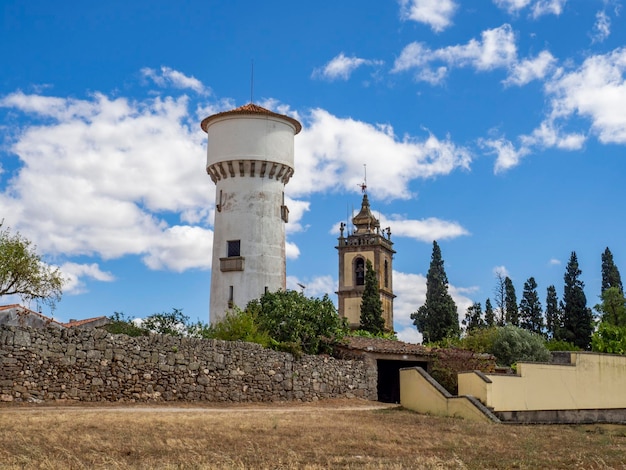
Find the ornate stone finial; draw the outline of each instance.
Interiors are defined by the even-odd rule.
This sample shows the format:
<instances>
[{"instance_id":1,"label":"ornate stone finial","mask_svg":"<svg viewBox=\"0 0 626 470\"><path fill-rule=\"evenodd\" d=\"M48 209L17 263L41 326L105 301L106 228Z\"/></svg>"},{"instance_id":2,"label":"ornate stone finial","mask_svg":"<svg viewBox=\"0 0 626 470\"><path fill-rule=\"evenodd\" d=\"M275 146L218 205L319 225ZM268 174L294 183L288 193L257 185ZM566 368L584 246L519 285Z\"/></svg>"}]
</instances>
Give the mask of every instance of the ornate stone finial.
<instances>
[{"instance_id":1,"label":"ornate stone finial","mask_svg":"<svg viewBox=\"0 0 626 470\"><path fill-rule=\"evenodd\" d=\"M387 235L388 240L392 239L391 238L391 231L390 227L387 227L385 230L385 231Z\"/></svg>"},{"instance_id":2,"label":"ornate stone finial","mask_svg":"<svg viewBox=\"0 0 626 470\"><path fill-rule=\"evenodd\" d=\"M341 222L340 225L340 237L343 238L344 236L344 230L346 226L345 223Z\"/></svg>"}]
</instances>

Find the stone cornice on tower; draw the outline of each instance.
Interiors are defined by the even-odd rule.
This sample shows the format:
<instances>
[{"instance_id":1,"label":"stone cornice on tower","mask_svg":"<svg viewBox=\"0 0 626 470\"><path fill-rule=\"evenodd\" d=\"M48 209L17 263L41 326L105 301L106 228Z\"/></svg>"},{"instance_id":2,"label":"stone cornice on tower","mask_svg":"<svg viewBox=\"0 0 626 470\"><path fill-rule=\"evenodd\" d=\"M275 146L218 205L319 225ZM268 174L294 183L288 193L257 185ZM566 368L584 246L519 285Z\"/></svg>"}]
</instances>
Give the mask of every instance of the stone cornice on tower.
<instances>
[{"instance_id":1,"label":"stone cornice on tower","mask_svg":"<svg viewBox=\"0 0 626 470\"><path fill-rule=\"evenodd\" d=\"M237 176L244 177L242 176L257 177L275 179L286 185L294 172L293 168L287 165L263 160L230 160L215 163L207 167L207 172L214 183L229 177L233 178Z\"/></svg>"},{"instance_id":2,"label":"stone cornice on tower","mask_svg":"<svg viewBox=\"0 0 626 470\"><path fill-rule=\"evenodd\" d=\"M279 114L252 103L247 104L232 110L222 112L206 117L201 123L201 128L206 132L211 121L224 117L240 115L252 115L269 116L282 119L287 121L293 125L295 129L294 135L299 133L302 129L300 122L293 118L286 115Z\"/></svg>"}]
</instances>

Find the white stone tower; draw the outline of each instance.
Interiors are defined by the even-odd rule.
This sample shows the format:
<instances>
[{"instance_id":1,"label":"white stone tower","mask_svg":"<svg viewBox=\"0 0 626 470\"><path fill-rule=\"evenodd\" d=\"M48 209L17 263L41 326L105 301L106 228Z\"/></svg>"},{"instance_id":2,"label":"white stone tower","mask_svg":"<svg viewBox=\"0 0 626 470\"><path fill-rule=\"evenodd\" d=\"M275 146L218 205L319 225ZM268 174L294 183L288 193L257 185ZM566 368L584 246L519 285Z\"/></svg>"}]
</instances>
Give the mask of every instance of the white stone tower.
<instances>
[{"instance_id":1,"label":"white stone tower","mask_svg":"<svg viewBox=\"0 0 626 470\"><path fill-rule=\"evenodd\" d=\"M301 131L301 124L296 120L250 103L236 109L212 115L202 120L201 127L208 135L207 160L206 171L216 185L216 201L210 298L210 319L212 323L221 319L229 308L236 306L244 309L249 301L260 297L266 292L272 292L286 288L285 226L288 219L288 209L284 201L284 188L294 172L294 136Z\"/></svg>"}]
</instances>

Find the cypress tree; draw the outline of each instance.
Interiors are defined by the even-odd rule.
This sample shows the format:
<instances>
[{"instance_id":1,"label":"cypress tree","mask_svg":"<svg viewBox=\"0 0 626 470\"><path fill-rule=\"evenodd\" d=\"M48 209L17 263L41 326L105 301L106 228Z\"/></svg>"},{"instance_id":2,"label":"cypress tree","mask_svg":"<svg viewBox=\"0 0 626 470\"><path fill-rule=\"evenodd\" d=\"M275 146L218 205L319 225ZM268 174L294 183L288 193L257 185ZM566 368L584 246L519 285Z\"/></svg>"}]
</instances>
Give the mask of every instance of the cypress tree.
<instances>
[{"instance_id":1,"label":"cypress tree","mask_svg":"<svg viewBox=\"0 0 626 470\"><path fill-rule=\"evenodd\" d=\"M515 289L511 279L507 276L504 281L505 293L505 317L507 325L519 326L519 315Z\"/></svg>"},{"instance_id":2,"label":"cypress tree","mask_svg":"<svg viewBox=\"0 0 626 470\"><path fill-rule=\"evenodd\" d=\"M537 286L534 277L530 277L525 283L522 299L520 303L520 326L523 328L539 334L543 333L544 324L541 304L536 290Z\"/></svg>"},{"instance_id":3,"label":"cypress tree","mask_svg":"<svg viewBox=\"0 0 626 470\"><path fill-rule=\"evenodd\" d=\"M448 337L458 337L460 332L457 309L456 305L448 292L448 281L439 245L434 240L430 266L427 275L426 301L417 311L411 314L414 323L418 330L423 334L424 342L436 342Z\"/></svg>"},{"instance_id":4,"label":"cypress tree","mask_svg":"<svg viewBox=\"0 0 626 470\"><path fill-rule=\"evenodd\" d=\"M561 321L561 313L559 309L558 300L555 285L551 285L547 288L546 307L546 332L549 338L554 338L558 339L560 337Z\"/></svg>"},{"instance_id":5,"label":"cypress tree","mask_svg":"<svg viewBox=\"0 0 626 470\"><path fill-rule=\"evenodd\" d=\"M601 257L602 261L602 277L601 292L604 293L608 289L612 287L617 287L623 293L623 287L619 271L613 260L613 256L608 247L607 247Z\"/></svg>"},{"instance_id":6,"label":"cypress tree","mask_svg":"<svg viewBox=\"0 0 626 470\"><path fill-rule=\"evenodd\" d=\"M487 298L485 304L485 323L488 328L491 327L495 326L496 323L495 314L493 310L491 302L489 298Z\"/></svg>"},{"instance_id":7,"label":"cypress tree","mask_svg":"<svg viewBox=\"0 0 626 470\"><path fill-rule=\"evenodd\" d=\"M566 270L564 277L564 290L562 308L562 332L559 338L572 343L583 349L588 349L589 347L593 330L593 315L590 309L586 305L586 297L584 291L584 283L578 278L582 273L579 266L576 253L572 251Z\"/></svg>"},{"instance_id":8,"label":"cypress tree","mask_svg":"<svg viewBox=\"0 0 626 470\"><path fill-rule=\"evenodd\" d=\"M382 304L379 293L378 281L376 273L370 260L366 261L366 270L364 284L364 290L362 296L360 320L360 329L376 334L383 332L385 328L385 323L382 314L383 313Z\"/></svg>"},{"instance_id":9,"label":"cypress tree","mask_svg":"<svg viewBox=\"0 0 626 470\"><path fill-rule=\"evenodd\" d=\"M476 302L468 308L464 320L462 320L462 324L464 325L467 332L480 328L484 328L485 324L482 318L482 305L478 302Z\"/></svg>"}]
</instances>

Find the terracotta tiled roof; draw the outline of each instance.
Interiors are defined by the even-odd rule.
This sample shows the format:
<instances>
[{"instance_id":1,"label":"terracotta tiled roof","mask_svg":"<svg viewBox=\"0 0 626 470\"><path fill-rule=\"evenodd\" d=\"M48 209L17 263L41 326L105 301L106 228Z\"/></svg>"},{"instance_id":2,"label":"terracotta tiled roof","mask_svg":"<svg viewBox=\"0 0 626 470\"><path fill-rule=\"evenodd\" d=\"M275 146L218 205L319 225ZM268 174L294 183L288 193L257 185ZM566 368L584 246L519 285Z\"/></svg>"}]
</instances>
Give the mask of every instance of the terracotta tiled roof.
<instances>
[{"instance_id":1,"label":"terracotta tiled roof","mask_svg":"<svg viewBox=\"0 0 626 470\"><path fill-rule=\"evenodd\" d=\"M83 325L97 321L103 320L107 318L106 316L99 316L101 317L96 317L87 319L79 320L73 320L69 322L62 324L65 326L69 328L82 326Z\"/></svg>"},{"instance_id":2,"label":"terracotta tiled roof","mask_svg":"<svg viewBox=\"0 0 626 470\"><path fill-rule=\"evenodd\" d=\"M299 121L291 117L274 112L252 103L247 104L231 110L214 114L204 119L201 123L201 128L206 132L210 122L221 117L232 115L264 115L276 117L283 119L289 122L294 126L296 130L295 134L297 134L301 131L302 127Z\"/></svg>"},{"instance_id":3,"label":"terracotta tiled roof","mask_svg":"<svg viewBox=\"0 0 626 470\"><path fill-rule=\"evenodd\" d=\"M410 354L431 355L431 349L422 345L378 338L371 338L352 336L346 336L340 345L348 349L368 352L387 353L404 354Z\"/></svg>"},{"instance_id":4,"label":"terracotta tiled roof","mask_svg":"<svg viewBox=\"0 0 626 470\"><path fill-rule=\"evenodd\" d=\"M49 323L54 323L58 325L64 326L63 324L55 320L40 313L31 310L25 307L18 304L12 304L10 305L0 306L0 311L6 310L17 309L21 310L31 315L36 316L40 318Z\"/></svg>"}]
</instances>

